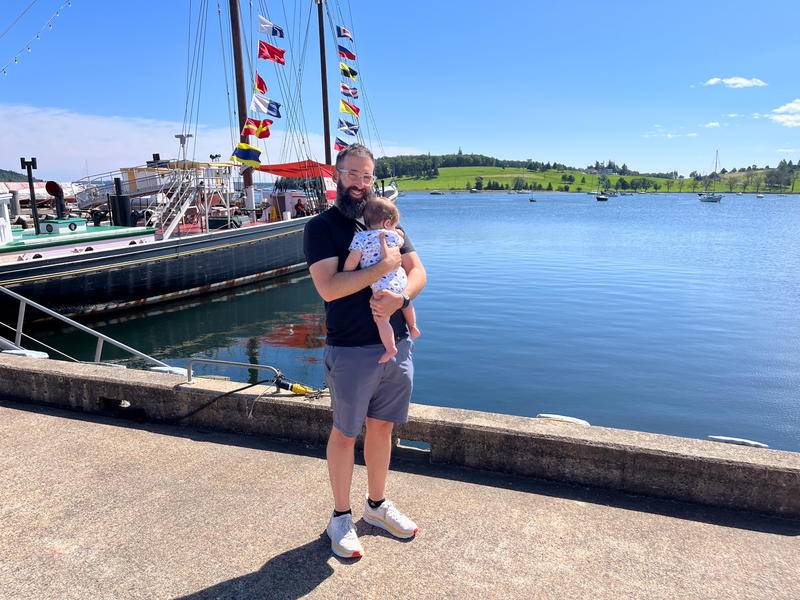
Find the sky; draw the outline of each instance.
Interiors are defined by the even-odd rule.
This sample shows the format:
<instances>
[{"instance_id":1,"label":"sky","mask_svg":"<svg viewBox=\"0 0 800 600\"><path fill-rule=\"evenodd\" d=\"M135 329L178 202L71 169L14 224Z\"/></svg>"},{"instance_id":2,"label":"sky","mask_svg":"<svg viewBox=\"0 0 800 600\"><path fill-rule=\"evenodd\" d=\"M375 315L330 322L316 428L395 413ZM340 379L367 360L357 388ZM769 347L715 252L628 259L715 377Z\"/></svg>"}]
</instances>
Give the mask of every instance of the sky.
<instances>
[{"instance_id":1,"label":"sky","mask_svg":"<svg viewBox=\"0 0 800 600\"><path fill-rule=\"evenodd\" d=\"M334 22L351 30L355 44L339 40L356 52L362 127L375 154L479 153L506 159L558 162L580 168L609 159L639 172L711 172L717 150L721 168L776 165L781 159L800 161L800 1L773 0L763 5L744 0L647 2L628 0L554 2L518 1L342 0L332 4ZM0 168L20 171L19 157L37 156L37 178L67 181L144 163L154 153L176 158L185 113L193 115L188 155L204 161L213 152L228 158L233 146L222 59L217 0L139 0L128 2L66 0L2 0L0 14ZM267 95L288 107L302 106L310 156L323 159L316 38L305 41L305 21L312 7L311 0L241 2L248 49L256 44L257 13L265 14L288 35L274 44L287 50L287 67L263 60L255 61L270 90ZM192 57L189 29L197 30L197 12L206 5L206 43L200 78L193 78L187 110L187 65ZM273 135L260 143L271 162L296 158L283 151L289 115L273 124ZM308 56L301 92L276 85L278 69L286 69ZM337 120L338 61L328 35L332 120Z\"/></svg>"}]
</instances>

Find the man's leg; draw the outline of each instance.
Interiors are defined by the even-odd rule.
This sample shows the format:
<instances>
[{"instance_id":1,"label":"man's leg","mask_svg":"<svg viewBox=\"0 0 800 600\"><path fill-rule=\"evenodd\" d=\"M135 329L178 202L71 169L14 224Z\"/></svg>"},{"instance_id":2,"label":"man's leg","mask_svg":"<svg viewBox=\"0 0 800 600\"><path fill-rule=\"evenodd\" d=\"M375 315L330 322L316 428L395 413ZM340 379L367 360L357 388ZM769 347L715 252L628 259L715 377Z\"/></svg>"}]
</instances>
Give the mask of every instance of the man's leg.
<instances>
[{"instance_id":1,"label":"man's leg","mask_svg":"<svg viewBox=\"0 0 800 600\"><path fill-rule=\"evenodd\" d=\"M349 438L336 428L332 427L327 446L327 461L331 485L334 498L334 510L339 511L345 511L350 510L350 494L354 464L354 446L356 438Z\"/></svg>"},{"instance_id":2,"label":"man's leg","mask_svg":"<svg viewBox=\"0 0 800 600\"><path fill-rule=\"evenodd\" d=\"M391 455L393 423L372 418L366 418L366 431L364 445L364 455L368 473L368 488L369 498L376 501L384 499L385 495L386 482Z\"/></svg>"}]
</instances>

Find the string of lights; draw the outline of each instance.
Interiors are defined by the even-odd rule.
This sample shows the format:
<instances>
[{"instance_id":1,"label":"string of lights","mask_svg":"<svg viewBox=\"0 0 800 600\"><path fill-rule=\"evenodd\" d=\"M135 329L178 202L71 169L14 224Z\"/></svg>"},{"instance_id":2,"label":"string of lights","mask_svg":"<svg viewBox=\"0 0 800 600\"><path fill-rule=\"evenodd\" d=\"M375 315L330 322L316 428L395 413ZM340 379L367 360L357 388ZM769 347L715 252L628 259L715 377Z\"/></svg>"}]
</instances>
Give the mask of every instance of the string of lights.
<instances>
[{"instance_id":1,"label":"string of lights","mask_svg":"<svg viewBox=\"0 0 800 600\"><path fill-rule=\"evenodd\" d=\"M13 65L19 64L21 55L32 52L32 46L36 41L40 40L43 32L54 29L54 22L61 14L63 10L72 6L72 0L65 0L56 11L30 40L3 66L1 71L3 77L7 77L9 68Z\"/></svg>"}]
</instances>

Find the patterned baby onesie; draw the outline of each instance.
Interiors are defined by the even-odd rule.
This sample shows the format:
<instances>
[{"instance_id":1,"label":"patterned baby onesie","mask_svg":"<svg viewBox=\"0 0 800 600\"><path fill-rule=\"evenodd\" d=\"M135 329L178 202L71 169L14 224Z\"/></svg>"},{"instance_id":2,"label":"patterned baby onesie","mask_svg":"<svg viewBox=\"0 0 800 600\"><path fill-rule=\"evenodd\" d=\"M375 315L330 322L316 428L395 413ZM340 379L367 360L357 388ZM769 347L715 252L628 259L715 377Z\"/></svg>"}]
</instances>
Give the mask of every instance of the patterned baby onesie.
<instances>
[{"instance_id":1,"label":"patterned baby onesie","mask_svg":"<svg viewBox=\"0 0 800 600\"><path fill-rule=\"evenodd\" d=\"M357 250L361 252L360 267L365 268L371 266L379 262L381 258L381 251L380 234L384 232L388 247L402 247L404 240L397 232L384 229L357 231L350 245L349 250ZM407 285L407 276L405 270L401 267L394 272L389 273L371 285L373 291L387 290L397 293L401 293Z\"/></svg>"}]
</instances>

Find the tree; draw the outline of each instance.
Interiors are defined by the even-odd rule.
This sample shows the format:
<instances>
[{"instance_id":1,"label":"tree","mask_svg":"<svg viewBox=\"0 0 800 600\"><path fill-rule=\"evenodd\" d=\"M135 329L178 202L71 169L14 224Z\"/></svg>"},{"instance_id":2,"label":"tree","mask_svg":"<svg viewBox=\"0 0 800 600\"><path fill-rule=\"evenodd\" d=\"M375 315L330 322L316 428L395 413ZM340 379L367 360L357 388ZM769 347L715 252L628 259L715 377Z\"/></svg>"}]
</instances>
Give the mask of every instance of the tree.
<instances>
[{"instance_id":1,"label":"tree","mask_svg":"<svg viewBox=\"0 0 800 600\"><path fill-rule=\"evenodd\" d=\"M667 192L670 192L674 184L674 180L673 179L669 179L665 181L665 186L667 190Z\"/></svg>"},{"instance_id":2,"label":"tree","mask_svg":"<svg viewBox=\"0 0 800 600\"><path fill-rule=\"evenodd\" d=\"M697 187L698 187L700 182L696 178L692 178L690 185L692 192L696 192Z\"/></svg>"},{"instance_id":3,"label":"tree","mask_svg":"<svg viewBox=\"0 0 800 600\"><path fill-rule=\"evenodd\" d=\"M483 188L483 177L479 176L477 176L475 180L475 189L480 190L484 189Z\"/></svg>"},{"instance_id":4,"label":"tree","mask_svg":"<svg viewBox=\"0 0 800 600\"><path fill-rule=\"evenodd\" d=\"M679 190L677 191L682 192L683 187L685 182L685 180L683 176L680 176L678 179Z\"/></svg>"},{"instance_id":5,"label":"tree","mask_svg":"<svg viewBox=\"0 0 800 600\"><path fill-rule=\"evenodd\" d=\"M551 191L553 190L552 183L550 182L548 182L547 191Z\"/></svg>"}]
</instances>

